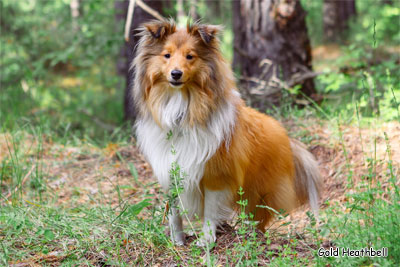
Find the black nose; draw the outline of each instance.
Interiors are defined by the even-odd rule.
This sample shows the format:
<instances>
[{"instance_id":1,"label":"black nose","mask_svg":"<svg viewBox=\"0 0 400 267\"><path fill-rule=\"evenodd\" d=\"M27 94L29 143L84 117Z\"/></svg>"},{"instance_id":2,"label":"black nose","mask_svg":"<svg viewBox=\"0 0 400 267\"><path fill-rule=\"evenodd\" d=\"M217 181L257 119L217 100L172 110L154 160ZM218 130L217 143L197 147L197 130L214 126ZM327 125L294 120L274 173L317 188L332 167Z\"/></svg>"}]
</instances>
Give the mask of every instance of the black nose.
<instances>
[{"instance_id":1,"label":"black nose","mask_svg":"<svg viewBox=\"0 0 400 267\"><path fill-rule=\"evenodd\" d=\"M171 73L172 78L175 80L179 80L181 77L183 73L182 71L178 70L173 70Z\"/></svg>"}]
</instances>

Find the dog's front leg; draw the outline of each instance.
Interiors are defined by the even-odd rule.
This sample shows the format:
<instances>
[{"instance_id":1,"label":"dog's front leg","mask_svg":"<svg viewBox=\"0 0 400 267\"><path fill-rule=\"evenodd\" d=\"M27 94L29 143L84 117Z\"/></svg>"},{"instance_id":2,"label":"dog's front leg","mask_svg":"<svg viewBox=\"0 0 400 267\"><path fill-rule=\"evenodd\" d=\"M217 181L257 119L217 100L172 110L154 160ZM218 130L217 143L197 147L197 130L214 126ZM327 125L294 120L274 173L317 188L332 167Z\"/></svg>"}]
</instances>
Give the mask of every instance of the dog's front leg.
<instances>
[{"instance_id":1,"label":"dog's front leg","mask_svg":"<svg viewBox=\"0 0 400 267\"><path fill-rule=\"evenodd\" d=\"M183 225L182 218L179 212L178 208L174 207L171 208L171 213L169 216L170 235L171 237L172 242L177 245L184 245L185 241L185 235L183 231Z\"/></svg>"},{"instance_id":2,"label":"dog's front leg","mask_svg":"<svg viewBox=\"0 0 400 267\"><path fill-rule=\"evenodd\" d=\"M220 191L213 191L205 189L204 192L204 219L203 226L202 231L203 229L203 235L197 243L200 246L204 246L208 243L215 242L216 240L216 230L218 225L219 211L219 205L218 201L220 201L221 193Z\"/></svg>"}]
</instances>

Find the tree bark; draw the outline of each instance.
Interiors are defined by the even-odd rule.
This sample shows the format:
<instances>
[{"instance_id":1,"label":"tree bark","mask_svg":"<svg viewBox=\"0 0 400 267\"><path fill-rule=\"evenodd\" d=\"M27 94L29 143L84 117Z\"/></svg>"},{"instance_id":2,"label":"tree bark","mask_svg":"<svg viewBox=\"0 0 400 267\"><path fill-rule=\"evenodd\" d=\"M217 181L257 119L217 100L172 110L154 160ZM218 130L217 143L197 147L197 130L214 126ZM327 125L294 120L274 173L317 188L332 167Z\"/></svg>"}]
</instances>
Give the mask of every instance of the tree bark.
<instances>
[{"instance_id":1,"label":"tree bark","mask_svg":"<svg viewBox=\"0 0 400 267\"><path fill-rule=\"evenodd\" d=\"M334 0L324 0L323 8L324 40L327 42L337 42L341 40L346 37L346 32L349 27L349 22L350 18L356 15L356 9L355 0L340 0L342 1Z\"/></svg>"},{"instance_id":2,"label":"tree bark","mask_svg":"<svg viewBox=\"0 0 400 267\"><path fill-rule=\"evenodd\" d=\"M234 36L234 59L233 63L235 70L240 72L243 77L254 77L264 81L275 80L281 80L288 82L293 81L294 75L299 75L312 72L312 68L311 47L307 32L305 20L305 12L300 4L299 0L243 0L239 1L233 1L233 10L234 18L233 22ZM301 85L301 91L308 96L313 97L316 92L313 79L307 78L294 83ZM277 93L273 94L269 94L271 99L263 100L274 104L279 103L281 93L278 87ZM270 62L262 67L259 65L264 62ZM269 64L269 68L265 67Z\"/></svg>"},{"instance_id":3,"label":"tree bark","mask_svg":"<svg viewBox=\"0 0 400 267\"><path fill-rule=\"evenodd\" d=\"M120 54L120 58L118 59L117 66L118 73L126 77L126 84L124 98L124 116L125 120L135 121L136 115L133 98L131 93L131 89L134 81L133 78L134 69L130 69L130 65L134 58L135 54L135 47L139 39L135 34L135 29L139 27L144 22L155 18L149 14L137 5L135 5L134 13L131 27L130 28L130 35L129 42L126 42L122 48ZM116 20L122 20L125 22L127 15L128 8L129 4L129 0L125 0L121 1L115 1L116 15ZM158 12L163 15L163 4L169 1L145 0L143 2L150 7Z\"/></svg>"}]
</instances>

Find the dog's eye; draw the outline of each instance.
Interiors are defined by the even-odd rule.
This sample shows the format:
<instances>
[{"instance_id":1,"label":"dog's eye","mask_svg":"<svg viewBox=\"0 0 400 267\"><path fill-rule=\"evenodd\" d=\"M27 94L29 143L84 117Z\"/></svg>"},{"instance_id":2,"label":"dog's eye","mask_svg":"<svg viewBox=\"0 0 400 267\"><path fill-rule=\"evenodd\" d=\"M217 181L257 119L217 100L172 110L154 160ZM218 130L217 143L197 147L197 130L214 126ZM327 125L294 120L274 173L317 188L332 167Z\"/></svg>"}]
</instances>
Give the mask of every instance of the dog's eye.
<instances>
[{"instance_id":1,"label":"dog's eye","mask_svg":"<svg viewBox=\"0 0 400 267\"><path fill-rule=\"evenodd\" d=\"M193 59L193 56L192 55L188 55L185 57L189 60Z\"/></svg>"},{"instance_id":2,"label":"dog's eye","mask_svg":"<svg viewBox=\"0 0 400 267\"><path fill-rule=\"evenodd\" d=\"M164 57L166 58L170 58L170 54L165 54Z\"/></svg>"}]
</instances>

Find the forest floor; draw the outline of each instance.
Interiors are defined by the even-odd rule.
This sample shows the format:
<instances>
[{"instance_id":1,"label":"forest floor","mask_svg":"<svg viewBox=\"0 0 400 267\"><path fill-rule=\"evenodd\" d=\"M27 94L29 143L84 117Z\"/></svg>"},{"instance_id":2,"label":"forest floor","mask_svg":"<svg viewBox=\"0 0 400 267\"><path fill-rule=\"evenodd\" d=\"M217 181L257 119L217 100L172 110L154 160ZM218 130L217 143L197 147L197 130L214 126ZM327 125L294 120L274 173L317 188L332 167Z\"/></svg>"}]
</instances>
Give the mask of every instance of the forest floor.
<instances>
[{"instance_id":1,"label":"forest floor","mask_svg":"<svg viewBox=\"0 0 400 267\"><path fill-rule=\"evenodd\" d=\"M215 247L209 250L195 247L195 236L188 236L186 246L176 247L169 242L167 226L163 221L165 199L149 165L135 146L135 140L123 143L109 143L102 147L82 143L77 145L63 144L52 141L51 137L43 135L39 138L21 132L19 137L4 134L0 134L0 163L8 156L21 163L19 184L14 188L5 185L12 179L2 181L2 201L12 205L16 198L24 200L20 212L3 213L1 222L11 222L12 227L0 234L0 243L9 248L3 256L11 266L59 266L74 262L86 266L142 265L151 266L183 266L203 264L218 266L232 265L236 261L257 262L259 267L268 264L309 265L316 262L315 251L319 246L328 247L332 245L331 236L313 235L311 218L306 214L307 208L300 208L289 216L276 220L268 229L266 234L254 231L257 241L252 240L251 231L243 236L237 230L244 225L236 220L220 229ZM321 120L309 117L301 120L288 120L282 121L292 137L301 139L318 160L323 179L324 189L321 201L321 220L327 216L324 211L328 206L339 207L345 213L350 212L345 203L349 201L348 194L358 190L370 171L369 159L374 158L374 182L383 188L390 187L390 182L386 179L390 154L395 175L400 176L400 122L391 122L365 127L338 125L336 121ZM256 242L257 247L249 249L247 242ZM194 222L194 230L199 231L199 222ZM392 150L388 154L388 143ZM17 168L13 165L7 168Z\"/></svg>"}]
</instances>

